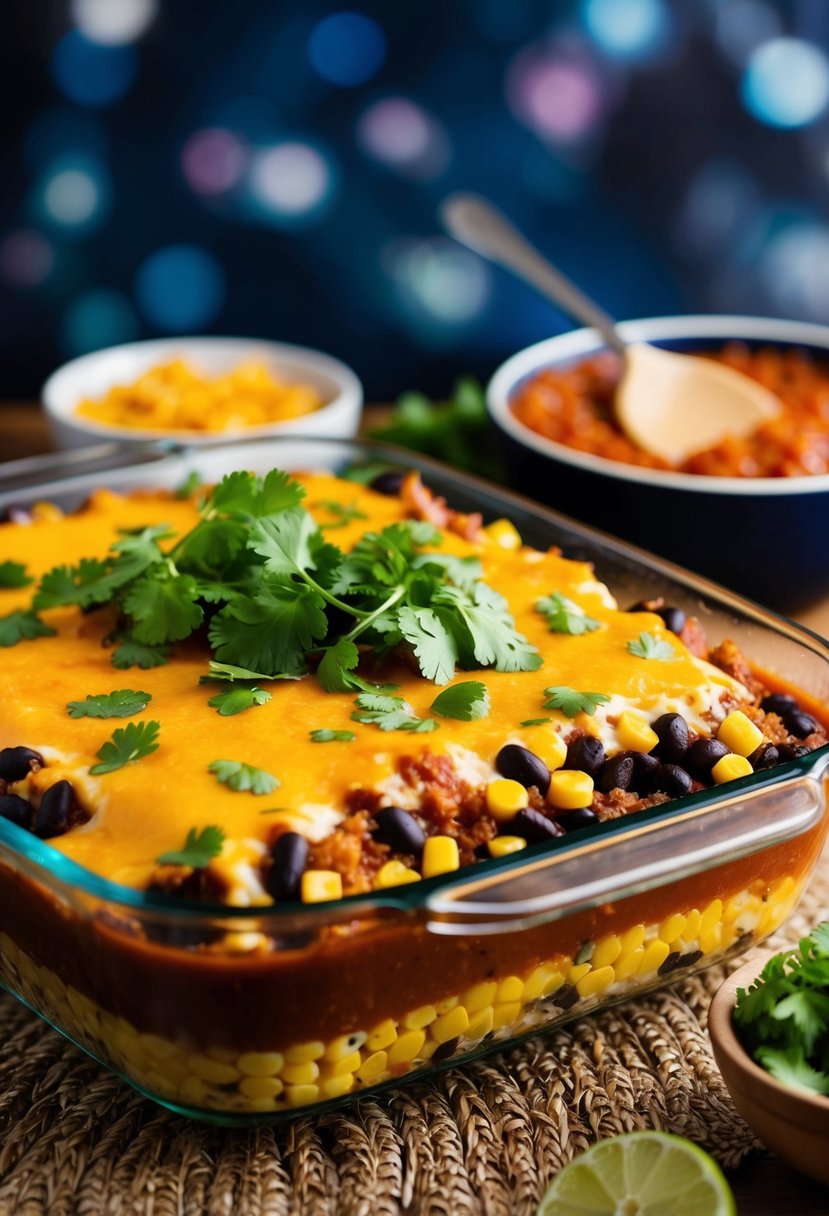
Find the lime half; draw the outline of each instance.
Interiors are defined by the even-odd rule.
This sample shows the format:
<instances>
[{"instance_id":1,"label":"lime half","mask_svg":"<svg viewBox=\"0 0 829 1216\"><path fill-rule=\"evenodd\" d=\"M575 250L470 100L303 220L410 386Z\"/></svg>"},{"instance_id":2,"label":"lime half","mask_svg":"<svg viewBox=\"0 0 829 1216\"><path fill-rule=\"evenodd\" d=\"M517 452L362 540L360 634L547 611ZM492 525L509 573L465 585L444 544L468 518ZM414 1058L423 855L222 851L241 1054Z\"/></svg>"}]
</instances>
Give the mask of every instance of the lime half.
<instances>
[{"instance_id":1,"label":"lime half","mask_svg":"<svg viewBox=\"0 0 829 1216\"><path fill-rule=\"evenodd\" d=\"M566 1166L556 1178L541 1200L537 1216L737 1216L732 1193L719 1167L707 1153L682 1137L654 1131L642 1131L623 1135L597 1143Z\"/></svg>"}]
</instances>

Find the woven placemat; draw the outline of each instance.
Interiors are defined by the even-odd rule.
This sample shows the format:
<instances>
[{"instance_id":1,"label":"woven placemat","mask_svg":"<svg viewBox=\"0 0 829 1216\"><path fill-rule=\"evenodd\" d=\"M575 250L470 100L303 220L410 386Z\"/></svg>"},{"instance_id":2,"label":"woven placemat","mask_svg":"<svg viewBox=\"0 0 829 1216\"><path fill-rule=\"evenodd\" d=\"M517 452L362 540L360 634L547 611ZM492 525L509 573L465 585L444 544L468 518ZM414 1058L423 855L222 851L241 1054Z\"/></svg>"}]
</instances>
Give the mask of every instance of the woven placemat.
<instances>
[{"instance_id":1,"label":"woven placemat","mask_svg":"<svg viewBox=\"0 0 829 1216\"><path fill-rule=\"evenodd\" d=\"M177 1117L140 1098L8 996L0 996L0 1216L358 1216L530 1216L548 1182L567 1161L599 1138L641 1128L665 1129L690 1137L730 1167L759 1144L736 1112L715 1065L705 1027L709 1002L725 971L715 968L672 988L576 1022L565 1029L403 1090L329 1115L264 1129L233 1131L202 1126ZM829 909L829 852L823 858L799 910L770 943L778 948L796 939Z\"/></svg>"}]
</instances>

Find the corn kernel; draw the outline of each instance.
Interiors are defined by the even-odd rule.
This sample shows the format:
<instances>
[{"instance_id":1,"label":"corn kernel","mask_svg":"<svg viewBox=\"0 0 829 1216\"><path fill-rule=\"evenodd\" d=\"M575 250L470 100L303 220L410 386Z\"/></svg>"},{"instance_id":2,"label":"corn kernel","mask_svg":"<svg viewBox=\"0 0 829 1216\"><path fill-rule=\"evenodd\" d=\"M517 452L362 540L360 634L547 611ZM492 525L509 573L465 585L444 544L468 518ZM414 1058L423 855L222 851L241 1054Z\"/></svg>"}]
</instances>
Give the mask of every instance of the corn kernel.
<instances>
[{"instance_id":1,"label":"corn kernel","mask_svg":"<svg viewBox=\"0 0 829 1216\"><path fill-rule=\"evenodd\" d=\"M546 765L551 772L561 767L565 762L567 751L567 745L555 729L549 725L545 724L531 729L527 736L527 745Z\"/></svg>"},{"instance_id":2,"label":"corn kernel","mask_svg":"<svg viewBox=\"0 0 829 1216\"><path fill-rule=\"evenodd\" d=\"M486 789L486 800L487 808L492 816L499 822L505 822L511 820L521 810L528 806L529 798L527 790L520 782L505 778L497 778L489 783Z\"/></svg>"},{"instance_id":3,"label":"corn kernel","mask_svg":"<svg viewBox=\"0 0 829 1216\"><path fill-rule=\"evenodd\" d=\"M523 992L523 982L518 976L509 976L500 982L498 986L496 998L496 1003L509 1002L520 1000Z\"/></svg>"},{"instance_id":4,"label":"corn kernel","mask_svg":"<svg viewBox=\"0 0 829 1216\"><path fill-rule=\"evenodd\" d=\"M318 1085L314 1084L297 1084L288 1086L285 1091L286 1100L290 1106L295 1108L306 1105L310 1105L318 1100L320 1090Z\"/></svg>"},{"instance_id":5,"label":"corn kernel","mask_svg":"<svg viewBox=\"0 0 829 1216\"><path fill-rule=\"evenodd\" d=\"M614 965L614 971L618 980L629 978L638 973L641 967L645 952L644 946L640 945L622 953Z\"/></svg>"},{"instance_id":6,"label":"corn kernel","mask_svg":"<svg viewBox=\"0 0 829 1216\"><path fill-rule=\"evenodd\" d=\"M617 724L617 737L622 748L641 753L649 753L659 744L659 738L644 718L639 714L629 711L624 711L620 714Z\"/></svg>"},{"instance_id":7,"label":"corn kernel","mask_svg":"<svg viewBox=\"0 0 829 1216\"><path fill-rule=\"evenodd\" d=\"M466 1032L469 1025L469 1017L467 1011L463 1005L458 1005L452 1010L436 1019L429 1028L430 1037L440 1044L444 1043Z\"/></svg>"},{"instance_id":8,"label":"corn kernel","mask_svg":"<svg viewBox=\"0 0 829 1216\"><path fill-rule=\"evenodd\" d=\"M490 1033L493 1028L493 1008L490 1006L486 1006L471 1016L467 1029L466 1034L469 1039L473 1041L478 1041Z\"/></svg>"},{"instance_id":9,"label":"corn kernel","mask_svg":"<svg viewBox=\"0 0 829 1216\"><path fill-rule=\"evenodd\" d=\"M594 785L593 780L588 774L575 770L560 770L552 773L550 785L547 795L547 801L553 806L561 810L577 809L589 806L593 800Z\"/></svg>"},{"instance_id":10,"label":"corn kernel","mask_svg":"<svg viewBox=\"0 0 829 1216\"><path fill-rule=\"evenodd\" d=\"M520 837L504 835L491 839L488 843L488 850L491 857L496 858L505 856L520 851L525 848L527 843L525 839Z\"/></svg>"},{"instance_id":11,"label":"corn kernel","mask_svg":"<svg viewBox=\"0 0 829 1216\"><path fill-rule=\"evenodd\" d=\"M591 962L586 962L581 964L576 964L570 967L567 976L568 983L572 985L576 985L580 979L588 973L591 969Z\"/></svg>"},{"instance_id":12,"label":"corn kernel","mask_svg":"<svg viewBox=\"0 0 829 1216\"><path fill-rule=\"evenodd\" d=\"M521 1012L521 1003L517 1001L497 1004L493 1009L493 1029L498 1029L511 1024L517 1020Z\"/></svg>"},{"instance_id":13,"label":"corn kernel","mask_svg":"<svg viewBox=\"0 0 829 1216\"><path fill-rule=\"evenodd\" d=\"M483 532L491 542L506 550L518 550L522 544L522 538L511 521L505 518L496 520L484 527Z\"/></svg>"},{"instance_id":14,"label":"corn kernel","mask_svg":"<svg viewBox=\"0 0 829 1216\"><path fill-rule=\"evenodd\" d=\"M621 937L622 949L625 951L632 950L642 945L645 939L645 928L644 924L639 924L633 926L623 933Z\"/></svg>"},{"instance_id":15,"label":"corn kernel","mask_svg":"<svg viewBox=\"0 0 829 1216\"><path fill-rule=\"evenodd\" d=\"M206 1053L209 1057L217 1061L224 1063L232 1064L236 1062L237 1052L232 1048L217 1046L207 1048Z\"/></svg>"},{"instance_id":16,"label":"corn kernel","mask_svg":"<svg viewBox=\"0 0 829 1216\"><path fill-rule=\"evenodd\" d=\"M490 1005L494 1002L497 990L497 984L493 981L485 981L473 986L467 990L463 996L462 1001L470 1016Z\"/></svg>"},{"instance_id":17,"label":"corn kernel","mask_svg":"<svg viewBox=\"0 0 829 1216\"><path fill-rule=\"evenodd\" d=\"M458 845L456 839L446 836L434 836L427 838L424 847L422 861L422 873L424 878L428 878L453 871L458 869L460 864Z\"/></svg>"},{"instance_id":18,"label":"corn kernel","mask_svg":"<svg viewBox=\"0 0 829 1216\"><path fill-rule=\"evenodd\" d=\"M188 1066L194 1075L207 1082L218 1085L231 1084L239 1079L239 1071L234 1067L228 1064L213 1060L205 1054L195 1053L188 1058Z\"/></svg>"},{"instance_id":19,"label":"corn kernel","mask_svg":"<svg viewBox=\"0 0 829 1216\"><path fill-rule=\"evenodd\" d=\"M180 1091L182 1099L189 1103L196 1104L201 1103L207 1095L208 1089L204 1081L200 1077L193 1075L189 1075L184 1081L181 1086Z\"/></svg>"},{"instance_id":20,"label":"corn kernel","mask_svg":"<svg viewBox=\"0 0 829 1216\"><path fill-rule=\"evenodd\" d=\"M414 870L398 860L393 859L385 863L380 869L375 877L374 884L375 889L383 889L412 883L420 881L421 876Z\"/></svg>"},{"instance_id":21,"label":"corn kernel","mask_svg":"<svg viewBox=\"0 0 829 1216\"><path fill-rule=\"evenodd\" d=\"M397 1039L397 1023L391 1019L386 1019L369 1032L366 1045L370 1052L376 1052L391 1045Z\"/></svg>"},{"instance_id":22,"label":"corn kernel","mask_svg":"<svg viewBox=\"0 0 829 1216\"><path fill-rule=\"evenodd\" d=\"M457 1006L460 1002L460 998L457 996L451 996L435 1003L435 1007L438 1014L442 1015L448 1012Z\"/></svg>"},{"instance_id":23,"label":"corn kernel","mask_svg":"<svg viewBox=\"0 0 829 1216\"><path fill-rule=\"evenodd\" d=\"M392 1068L404 1064L408 1064L418 1056L425 1042L426 1034L424 1030L412 1030L400 1036L388 1052L388 1066Z\"/></svg>"},{"instance_id":24,"label":"corn kernel","mask_svg":"<svg viewBox=\"0 0 829 1216\"><path fill-rule=\"evenodd\" d=\"M719 727L717 734L718 740L736 754L743 757L749 757L764 741L764 736L758 727L740 710L735 710L728 714Z\"/></svg>"},{"instance_id":25,"label":"corn kernel","mask_svg":"<svg viewBox=\"0 0 829 1216\"><path fill-rule=\"evenodd\" d=\"M353 1073L343 1073L345 1074L336 1075L320 1082L319 1088L322 1096L327 1099L332 1099L343 1096L348 1093L353 1089L355 1082L355 1078Z\"/></svg>"},{"instance_id":26,"label":"corn kernel","mask_svg":"<svg viewBox=\"0 0 829 1216\"><path fill-rule=\"evenodd\" d=\"M407 1015L403 1021L407 1030L419 1030L424 1028L434 1021L437 1016L437 1011L433 1005L426 1005L416 1009Z\"/></svg>"},{"instance_id":27,"label":"corn kernel","mask_svg":"<svg viewBox=\"0 0 829 1216\"><path fill-rule=\"evenodd\" d=\"M338 1076L344 1074L358 1072L362 1062L361 1052L356 1050L338 1061L328 1065L327 1070L329 1075Z\"/></svg>"},{"instance_id":28,"label":"corn kernel","mask_svg":"<svg viewBox=\"0 0 829 1216\"><path fill-rule=\"evenodd\" d=\"M284 1089L283 1083L278 1077L262 1076L244 1077L239 1086L240 1092L245 1096L252 1099L274 1098L280 1096Z\"/></svg>"},{"instance_id":29,"label":"corn kernel","mask_svg":"<svg viewBox=\"0 0 829 1216\"><path fill-rule=\"evenodd\" d=\"M581 997L585 998L599 994L604 991L614 982L616 977L613 967L608 965L593 970L575 985Z\"/></svg>"},{"instance_id":30,"label":"corn kernel","mask_svg":"<svg viewBox=\"0 0 829 1216\"><path fill-rule=\"evenodd\" d=\"M686 918L682 914L676 913L663 920L658 929L658 936L665 941L672 944L682 936L686 926Z\"/></svg>"},{"instance_id":31,"label":"corn kernel","mask_svg":"<svg viewBox=\"0 0 829 1216\"><path fill-rule=\"evenodd\" d=\"M339 1036L327 1045L323 1057L326 1062L336 1063L360 1048L367 1042L368 1036L364 1031L357 1031Z\"/></svg>"},{"instance_id":32,"label":"corn kernel","mask_svg":"<svg viewBox=\"0 0 829 1216\"><path fill-rule=\"evenodd\" d=\"M276 1052L249 1052L241 1055L236 1064L242 1073L250 1077L274 1076L281 1072L284 1062L283 1054Z\"/></svg>"},{"instance_id":33,"label":"corn kernel","mask_svg":"<svg viewBox=\"0 0 829 1216\"><path fill-rule=\"evenodd\" d=\"M708 929L700 932L699 939L699 946L704 954L710 954L720 949L722 942L722 924L718 923Z\"/></svg>"},{"instance_id":34,"label":"corn kernel","mask_svg":"<svg viewBox=\"0 0 829 1216\"><path fill-rule=\"evenodd\" d=\"M658 970L670 952L670 946L665 942L655 938L644 949L641 963L638 974L647 975Z\"/></svg>"},{"instance_id":35,"label":"corn kernel","mask_svg":"<svg viewBox=\"0 0 829 1216\"><path fill-rule=\"evenodd\" d=\"M709 932L721 921L723 912L723 904L721 899L717 898L708 903L701 916L699 933L702 934Z\"/></svg>"},{"instance_id":36,"label":"corn kernel","mask_svg":"<svg viewBox=\"0 0 829 1216\"><path fill-rule=\"evenodd\" d=\"M305 1043L295 1044L284 1051L285 1061L292 1064L299 1064L319 1060L325 1053L325 1044L320 1041L310 1041Z\"/></svg>"},{"instance_id":37,"label":"corn kernel","mask_svg":"<svg viewBox=\"0 0 829 1216\"><path fill-rule=\"evenodd\" d=\"M532 971L524 984L521 999L525 1003L535 1000L544 995L548 995L563 983L563 977L560 971L550 964L542 964Z\"/></svg>"},{"instance_id":38,"label":"corn kernel","mask_svg":"<svg viewBox=\"0 0 829 1216\"><path fill-rule=\"evenodd\" d=\"M301 898L304 903L323 902L342 898L342 877L337 871L307 870L302 874L301 887Z\"/></svg>"},{"instance_id":39,"label":"corn kernel","mask_svg":"<svg viewBox=\"0 0 829 1216\"><path fill-rule=\"evenodd\" d=\"M375 1052L366 1059L360 1069L357 1078L362 1084L367 1084L388 1071L388 1056L386 1050L381 1050Z\"/></svg>"},{"instance_id":40,"label":"corn kernel","mask_svg":"<svg viewBox=\"0 0 829 1216\"><path fill-rule=\"evenodd\" d=\"M716 784L722 784L751 774L753 769L748 759L739 755L732 753L721 758L712 768L711 775Z\"/></svg>"},{"instance_id":41,"label":"corn kernel","mask_svg":"<svg viewBox=\"0 0 829 1216\"><path fill-rule=\"evenodd\" d=\"M622 951L622 945L618 936L614 934L608 934L597 942L591 959L591 963L594 970L600 969L615 962Z\"/></svg>"},{"instance_id":42,"label":"corn kernel","mask_svg":"<svg viewBox=\"0 0 829 1216\"><path fill-rule=\"evenodd\" d=\"M281 1077L286 1084L299 1086L308 1085L316 1081L320 1071L318 1064L314 1060L301 1063L287 1063L283 1066Z\"/></svg>"},{"instance_id":43,"label":"corn kernel","mask_svg":"<svg viewBox=\"0 0 829 1216\"><path fill-rule=\"evenodd\" d=\"M701 919L701 914L699 910L694 908L687 914L684 932L685 941L693 941L697 936L699 931Z\"/></svg>"}]
</instances>

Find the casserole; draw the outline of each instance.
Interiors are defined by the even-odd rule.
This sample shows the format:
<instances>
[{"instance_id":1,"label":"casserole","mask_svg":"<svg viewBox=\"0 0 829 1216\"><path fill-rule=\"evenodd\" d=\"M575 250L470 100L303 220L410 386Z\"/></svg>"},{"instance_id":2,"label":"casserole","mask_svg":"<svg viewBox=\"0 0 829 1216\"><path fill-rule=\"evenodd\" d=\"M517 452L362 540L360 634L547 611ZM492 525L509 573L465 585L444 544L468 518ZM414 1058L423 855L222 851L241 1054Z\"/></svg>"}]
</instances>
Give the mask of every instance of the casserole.
<instances>
[{"instance_id":1,"label":"casserole","mask_svg":"<svg viewBox=\"0 0 829 1216\"><path fill-rule=\"evenodd\" d=\"M180 1112L220 1121L276 1117L341 1100L469 1056L657 985L761 939L785 918L805 885L826 833L823 747L780 766L568 834L560 839L415 882L319 903L234 907L191 902L159 890L141 891L95 874L28 832L0 820L0 973L7 988L141 1091ZM774 669L814 704L829 700L829 654L820 639L625 546L485 485L406 454L405 460L459 511L512 521L526 543L544 549L555 543L570 557L593 563L620 603L663 595L670 603L702 618L712 642L734 637L764 669ZM152 452L146 464L114 469L106 482L122 490L178 485L188 471L214 483L229 469L336 469L368 459L389 459L389 451L373 445L287 440L209 450ZM77 473L28 494L73 509L104 479L99 469L89 480Z\"/></svg>"}]
</instances>

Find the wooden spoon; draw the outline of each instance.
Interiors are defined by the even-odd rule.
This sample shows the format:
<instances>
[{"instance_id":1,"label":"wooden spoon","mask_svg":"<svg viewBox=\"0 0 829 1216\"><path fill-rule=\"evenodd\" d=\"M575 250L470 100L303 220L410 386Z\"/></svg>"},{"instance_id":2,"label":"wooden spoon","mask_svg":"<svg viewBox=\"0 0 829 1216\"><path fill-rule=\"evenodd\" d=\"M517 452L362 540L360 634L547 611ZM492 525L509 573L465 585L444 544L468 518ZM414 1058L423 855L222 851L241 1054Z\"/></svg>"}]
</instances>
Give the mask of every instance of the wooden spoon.
<instances>
[{"instance_id":1,"label":"wooden spoon","mask_svg":"<svg viewBox=\"0 0 829 1216\"><path fill-rule=\"evenodd\" d=\"M447 231L461 243L526 280L570 316L599 332L611 348L623 357L623 372L615 397L615 416L628 437L640 448L675 465L729 437L742 438L753 432L761 423L779 413L782 405L776 396L755 381L714 360L672 352L642 342L626 343L610 317L534 248L499 211L480 196L456 193L443 202L440 215Z\"/></svg>"}]
</instances>

